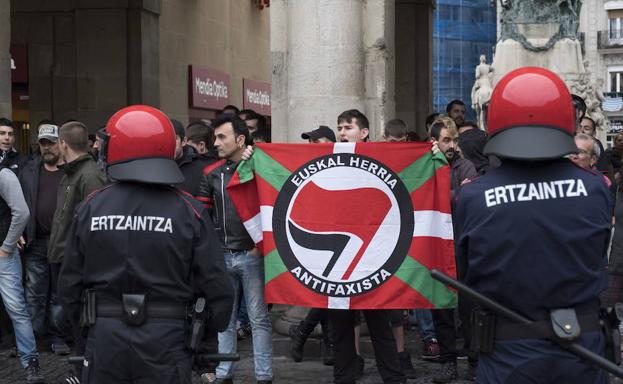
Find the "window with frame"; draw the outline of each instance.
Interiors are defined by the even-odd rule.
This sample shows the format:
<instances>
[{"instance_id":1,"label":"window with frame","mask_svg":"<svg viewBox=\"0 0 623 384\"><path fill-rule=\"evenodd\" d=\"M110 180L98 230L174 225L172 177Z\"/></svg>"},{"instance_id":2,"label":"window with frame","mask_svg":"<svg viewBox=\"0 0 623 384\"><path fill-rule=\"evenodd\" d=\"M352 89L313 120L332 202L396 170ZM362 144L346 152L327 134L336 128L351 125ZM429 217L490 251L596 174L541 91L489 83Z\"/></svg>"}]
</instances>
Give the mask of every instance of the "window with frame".
<instances>
[{"instance_id":1,"label":"window with frame","mask_svg":"<svg viewBox=\"0 0 623 384\"><path fill-rule=\"evenodd\" d=\"M609 75L608 84L608 92L614 92L618 93L622 92L623 84L623 68L617 69L607 71Z\"/></svg>"},{"instance_id":2,"label":"window with frame","mask_svg":"<svg viewBox=\"0 0 623 384\"><path fill-rule=\"evenodd\" d=\"M609 18L609 38L612 39L620 39L621 37L621 20L620 16L615 18Z\"/></svg>"}]
</instances>

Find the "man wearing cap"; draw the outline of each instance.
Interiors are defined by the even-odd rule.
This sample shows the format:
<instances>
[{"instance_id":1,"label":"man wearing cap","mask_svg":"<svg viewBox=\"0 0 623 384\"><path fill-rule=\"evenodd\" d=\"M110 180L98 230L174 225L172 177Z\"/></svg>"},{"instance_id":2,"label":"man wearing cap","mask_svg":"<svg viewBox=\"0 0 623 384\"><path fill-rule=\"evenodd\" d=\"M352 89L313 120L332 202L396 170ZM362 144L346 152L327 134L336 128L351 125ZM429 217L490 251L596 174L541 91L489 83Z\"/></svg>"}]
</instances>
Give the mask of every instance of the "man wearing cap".
<instances>
[{"instance_id":1,"label":"man wearing cap","mask_svg":"<svg viewBox=\"0 0 623 384\"><path fill-rule=\"evenodd\" d=\"M27 302L27 308L32 320L33 327L36 337L42 337L46 332L45 323L50 281L49 276L49 265L47 257L48 243L56 202L58 187L63 174L58 167L62 163L58 141L58 126L51 122L39 125L38 142L40 155L31 160L23 167L19 177L26 202L30 212L30 218L27 224L24 234L25 245L23 258L24 266L24 285ZM55 352L63 354L69 353L69 349L60 344L56 346ZM55 321L51 321L51 334L58 334L58 330L54 329Z\"/></svg>"},{"instance_id":2,"label":"man wearing cap","mask_svg":"<svg viewBox=\"0 0 623 384\"><path fill-rule=\"evenodd\" d=\"M502 165L465 185L458 194L455 213L457 260L464 260L465 283L493 300L538 323L537 327L527 327L498 315L494 327L495 340L488 344L490 351L480 353L476 382L491 383L607 383L608 374L544 338L567 337L556 324L563 324L578 344L603 356L605 342L599 319L599 295L606 285L606 253L610 232L612 212L612 198L603 176L576 166L564 156L578 151L573 138L576 122L576 115L572 100L565 83L553 73L543 68L527 67L515 70L501 79L492 93L488 114L488 127L490 139L485 148L485 154L493 154L503 159Z\"/></svg>"},{"instance_id":3,"label":"man wearing cap","mask_svg":"<svg viewBox=\"0 0 623 384\"><path fill-rule=\"evenodd\" d=\"M308 143L324 143L335 142L336 138L333 130L326 126L322 125L317 129L307 132L301 134L301 138L310 142Z\"/></svg>"},{"instance_id":4,"label":"man wearing cap","mask_svg":"<svg viewBox=\"0 0 623 384\"><path fill-rule=\"evenodd\" d=\"M60 126L58 143L62 160L64 164L60 166L63 176L60 181L56 199L56 205L53 217L48 246L48 260L50 264L51 297L50 311L52 311L52 318L59 333L53 340L53 349L65 351L67 347L64 338L69 331L63 321L63 315L59 300L57 283L67 244L76 206L94 191L106 185L106 179L99 167L88 151L88 132L86 126L80 122L72 121Z\"/></svg>"}]
</instances>

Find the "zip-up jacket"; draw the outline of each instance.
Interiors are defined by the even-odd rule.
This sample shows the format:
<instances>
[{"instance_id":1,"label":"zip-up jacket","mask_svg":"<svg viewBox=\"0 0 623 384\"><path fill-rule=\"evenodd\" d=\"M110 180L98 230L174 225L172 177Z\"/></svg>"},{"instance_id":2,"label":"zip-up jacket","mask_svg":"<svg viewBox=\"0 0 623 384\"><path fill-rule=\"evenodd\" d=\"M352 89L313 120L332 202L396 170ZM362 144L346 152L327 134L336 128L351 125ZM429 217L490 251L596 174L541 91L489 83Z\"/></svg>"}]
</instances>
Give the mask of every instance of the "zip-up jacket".
<instances>
[{"instance_id":1,"label":"zip-up jacket","mask_svg":"<svg viewBox=\"0 0 623 384\"><path fill-rule=\"evenodd\" d=\"M96 163L90 154L84 154L73 161L60 167L65 174L61 180L58 191L56 208L53 219L48 248L48 261L51 263L60 263L63 258L71 224L76 206L85 199L88 195L106 184L106 179Z\"/></svg>"},{"instance_id":2,"label":"zip-up jacket","mask_svg":"<svg viewBox=\"0 0 623 384\"><path fill-rule=\"evenodd\" d=\"M224 248L235 250L249 250L254 248L255 244L247 232L229 196L226 188L237 167L237 163L227 160L220 160L204 169L204 174L202 178L197 199L204 204L209 211Z\"/></svg>"},{"instance_id":3,"label":"zip-up jacket","mask_svg":"<svg viewBox=\"0 0 623 384\"><path fill-rule=\"evenodd\" d=\"M181 158L176 160L177 165L184 176L184 182L176 186L183 191L187 192L193 196L197 196L199 192L199 188L204 169L211 164L218 160L215 158L202 155L196 152L192 146L183 146L183 154Z\"/></svg>"},{"instance_id":4,"label":"zip-up jacket","mask_svg":"<svg viewBox=\"0 0 623 384\"><path fill-rule=\"evenodd\" d=\"M27 243L32 242L36 237L37 224L36 219L36 208L38 193L40 172L42 161L41 157L36 157L25 164L21 170L19 177L25 200L31 214L25 230L25 236Z\"/></svg>"},{"instance_id":5,"label":"zip-up jacket","mask_svg":"<svg viewBox=\"0 0 623 384\"><path fill-rule=\"evenodd\" d=\"M0 159L1 157L0 165L4 166L12 170L15 174L19 175L23 167L29 159L27 157L20 154L14 149L4 152L0 151Z\"/></svg>"}]
</instances>

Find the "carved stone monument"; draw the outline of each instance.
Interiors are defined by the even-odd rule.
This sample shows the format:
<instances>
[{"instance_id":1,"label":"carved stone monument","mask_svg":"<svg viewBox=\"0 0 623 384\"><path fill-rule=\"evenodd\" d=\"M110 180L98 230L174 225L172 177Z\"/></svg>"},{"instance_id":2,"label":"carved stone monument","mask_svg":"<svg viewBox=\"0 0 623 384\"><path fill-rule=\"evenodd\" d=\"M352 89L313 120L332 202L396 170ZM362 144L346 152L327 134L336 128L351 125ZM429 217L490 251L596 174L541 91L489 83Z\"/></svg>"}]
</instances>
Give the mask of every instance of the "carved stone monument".
<instances>
[{"instance_id":1,"label":"carved stone monument","mask_svg":"<svg viewBox=\"0 0 623 384\"><path fill-rule=\"evenodd\" d=\"M594 79L582 57L582 50L578 36L579 16L582 4L581 0L499 0L501 8L500 29L500 38L496 46L492 66L492 83L493 87L507 73L517 68L527 66L536 66L548 68L559 75L567 84L571 92L584 98L588 107L586 113L597 122L598 130L602 131L607 128L608 121L601 110L602 93L599 84L600 79ZM477 83L480 81L477 74Z\"/></svg>"},{"instance_id":2,"label":"carved stone monument","mask_svg":"<svg viewBox=\"0 0 623 384\"><path fill-rule=\"evenodd\" d=\"M501 0L501 35L496 47L494 59L492 64L495 69L494 78L494 84L507 73L517 68L527 66L538 66L547 68L557 73L566 80L569 76L574 77L584 72L580 43L577 38L578 16L581 5L581 0Z\"/></svg>"}]
</instances>

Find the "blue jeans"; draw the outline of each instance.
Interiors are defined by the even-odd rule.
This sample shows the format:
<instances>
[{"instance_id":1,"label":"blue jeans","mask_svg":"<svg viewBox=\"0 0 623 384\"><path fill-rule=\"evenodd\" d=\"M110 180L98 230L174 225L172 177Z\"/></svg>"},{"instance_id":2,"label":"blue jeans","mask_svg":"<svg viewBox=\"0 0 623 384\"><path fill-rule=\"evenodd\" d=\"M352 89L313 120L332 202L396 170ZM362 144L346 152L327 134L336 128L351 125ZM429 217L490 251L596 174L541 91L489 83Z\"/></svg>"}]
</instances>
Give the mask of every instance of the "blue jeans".
<instances>
[{"instance_id":1,"label":"blue jeans","mask_svg":"<svg viewBox=\"0 0 623 384\"><path fill-rule=\"evenodd\" d=\"M267 306L264 300L264 277L263 258L251 255L248 251L235 252L225 251L224 259L234 290L234 304L228 327L224 332L218 334L219 348L219 353L235 353L237 349L236 323L240 286L242 288L252 330L253 349L256 380L272 380L273 376L272 365L272 328ZM234 378L234 362L222 362L216 369L217 378Z\"/></svg>"},{"instance_id":2,"label":"blue jeans","mask_svg":"<svg viewBox=\"0 0 623 384\"><path fill-rule=\"evenodd\" d=\"M239 310L237 314L237 320L240 324L240 327L244 327L248 325L249 323L249 317L246 306L246 300L244 299L244 295L241 291L241 300Z\"/></svg>"},{"instance_id":3,"label":"blue jeans","mask_svg":"<svg viewBox=\"0 0 623 384\"><path fill-rule=\"evenodd\" d=\"M418 329L420 333L422 340L425 341L436 337L435 330L432 313L429 309L415 309L415 316L417 323Z\"/></svg>"},{"instance_id":4,"label":"blue jeans","mask_svg":"<svg viewBox=\"0 0 623 384\"><path fill-rule=\"evenodd\" d=\"M36 239L30 243L26 249L23 257L24 271L24 287L28 313L31 317L33 330L38 337L42 337L46 332L45 326L46 310L48 300L50 284L50 276L49 265L47 257L47 240L43 239Z\"/></svg>"},{"instance_id":5,"label":"blue jeans","mask_svg":"<svg viewBox=\"0 0 623 384\"><path fill-rule=\"evenodd\" d=\"M30 317L27 311L23 287L22 286L22 271L21 260L18 252L16 249L13 253L6 257L0 257L0 294L4 303L7 312L12 322L15 333L17 349L18 349L22 366L26 367L30 358L37 358L36 344Z\"/></svg>"}]
</instances>

